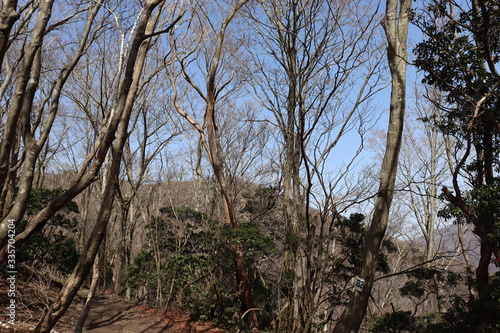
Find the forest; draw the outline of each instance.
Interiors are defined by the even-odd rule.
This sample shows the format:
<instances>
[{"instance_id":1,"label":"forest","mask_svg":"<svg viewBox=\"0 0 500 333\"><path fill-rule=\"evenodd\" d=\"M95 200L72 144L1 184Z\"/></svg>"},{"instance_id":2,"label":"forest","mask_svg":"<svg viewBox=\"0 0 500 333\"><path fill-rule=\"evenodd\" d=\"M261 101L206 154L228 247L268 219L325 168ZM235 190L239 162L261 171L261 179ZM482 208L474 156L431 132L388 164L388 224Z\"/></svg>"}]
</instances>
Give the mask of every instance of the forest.
<instances>
[{"instance_id":1,"label":"forest","mask_svg":"<svg viewBox=\"0 0 500 333\"><path fill-rule=\"evenodd\" d=\"M1 1L0 8L0 254L0 325L13 331L20 323L20 313L38 310L33 332L50 332L76 302L82 303L81 319L73 332L80 332L95 298L105 290L136 304L183 312L196 322L211 322L228 332L340 333L369 332L500 333L500 2L496 0L76 0ZM38 289L38 301L27 303L17 289L26 283Z\"/></svg>"}]
</instances>

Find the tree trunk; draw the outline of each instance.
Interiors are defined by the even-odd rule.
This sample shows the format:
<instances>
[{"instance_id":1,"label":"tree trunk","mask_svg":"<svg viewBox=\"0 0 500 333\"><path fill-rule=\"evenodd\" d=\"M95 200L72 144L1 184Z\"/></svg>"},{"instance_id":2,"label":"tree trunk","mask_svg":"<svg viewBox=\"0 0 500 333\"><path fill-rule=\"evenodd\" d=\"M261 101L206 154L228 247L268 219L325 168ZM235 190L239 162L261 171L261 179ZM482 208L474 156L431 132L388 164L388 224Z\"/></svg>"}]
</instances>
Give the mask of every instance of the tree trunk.
<instances>
[{"instance_id":1,"label":"tree trunk","mask_svg":"<svg viewBox=\"0 0 500 333\"><path fill-rule=\"evenodd\" d=\"M15 22L19 19L20 15L17 11L17 0L9 0L7 1L3 1L3 7L0 16L0 68L2 68L4 58L8 48L10 33L13 26Z\"/></svg>"},{"instance_id":2,"label":"tree trunk","mask_svg":"<svg viewBox=\"0 0 500 333\"><path fill-rule=\"evenodd\" d=\"M406 100L406 61L407 57L406 42L408 31L408 14L411 4L411 0L386 0L386 16L382 22L388 41L387 53L392 83L389 124L388 128L386 149L382 165L380 185L373 216L367 235L362 266L360 274L360 278L364 279L364 289L360 292L355 290L347 307L338 321L333 333L354 333L359 330L366 311L378 262L378 257L381 243L384 237L388 222L390 206L392 200L402 138Z\"/></svg>"},{"instance_id":3,"label":"tree trunk","mask_svg":"<svg viewBox=\"0 0 500 333\"><path fill-rule=\"evenodd\" d=\"M88 275L94 262L95 258L106 232L107 223L112 209L115 190L117 180L117 176L111 176L109 181L105 186L104 193L96 223L85 248L80 257L77 265L59 293L58 297L47 312L40 321L34 331L36 333L49 333L69 307L73 299ZM120 164L114 160L112 164L111 171L116 171Z\"/></svg>"},{"instance_id":4,"label":"tree trunk","mask_svg":"<svg viewBox=\"0 0 500 333\"><path fill-rule=\"evenodd\" d=\"M19 133L18 125L21 118L28 119L31 111L28 102L32 102L32 100L26 100L27 91L35 85L35 90L38 84L38 80L34 78L35 83L29 81L32 80L32 67L40 62L35 60L37 56L40 57L40 49L42 45L48 23L52 14L52 7L55 1L43 1L40 5L37 21L28 44L23 50L24 56L17 74L17 79L13 98L10 104L9 112L7 118L0 143L0 183L3 188L6 180L11 161L11 153ZM4 240L7 230L8 221L6 218L0 225L0 239ZM16 4L11 2L9 6L4 8L5 12L15 11ZM0 45L0 48L5 49L6 45ZM5 40L0 42L4 44L9 42ZM27 97L34 97L34 90L31 95ZM37 68L34 71L36 77ZM0 52L4 52L7 50L1 50ZM3 37L8 39L7 35Z\"/></svg>"},{"instance_id":5,"label":"tree trunk","mask_svg":"<svg viewBox=\"0 0 500 333\"><path fill-rule=\"evenodd\" d=\"M238 228L238 223L236 219L234 205L230 196L223 167L223 160L220 145L220 135L215 122L215 90L213 80L209 80L208 88L207 109L206 117L209 154L212 167L220 189L224 211L225 221L234 229ZM246 270L243 258L243 246L239 241L232 244L233 257L236 269L236 281L238 292L240 295L240 311L243 317L242 320L250 329L258 329L259 326L255 309L256 308L250 282Z\"/></svg>"},{"instance_id":6,"label":"tree trunk","mask_svg":"<svg viewBox=\"0 0 500 333\"><path fill-rule=\"evenodd\" d=\"M122 285L121 287L124 267L126 263L126 228L130 207L130 201L121 199L119 205L119 210L120 210L116 225L117 231L116 237L115 258L113 270L113 281L114 289L115 293L119 294L121 293Z\"/></svg>"},{"instance_id":7,"label":"tree trunk","mask_svg":"<svg viewBox=\"0 0 500 333\"><path fill-rule=\"evenodd\" d=\"M140 79L147 52L150 46L145 40L147 35L153 32L156 20L152 19L152 12L163 0L150 0L145 2L130 51L123 83L117 102L115 112L121 115L120 120L120 125L115 145L112 150L112 160L109 175L109 181L106 182L96 223L77 265L61 290L56 301L38 324L34 331L36 333L49 333L54 326L70 305L77 292L87 277L89 273L106 232L107 226L113 205L125 143L128 137L128 125L133 107L138 91L138 83Z\"/></svg>"},{"instance_id":8,"label":"tree trunk","mask_svg":"<svg viewBox=\"0 0 500 333\"><path fill-rule=\"evenodd\" d=\"M438 132L436 127L432 127L430 130L431 156L429 168L430 176L430 189L427 195L427 202L425 210L426 216L425 214L426 248L426 263L425 267L429 269L434 266L433 260L435 253L435 217L437 213L437 204L436 200L437 196L437 178L436 171L438 158L436 149ZM438 306L440 310L441 303L440 299L439 282L435 280L436 286L436 294ZM430 300L426 299L423 304L423 312L425 315L429 311Z\"/></svg>"},{"instance_id":9,"label":"tree trunk","mask_svg":"<svg viewBox=\"0 0 500 333\"><path fill-rule=\"evenodd\" d=\"M42 40L38 41L39 45L28 48L27 53L34 52L31 63L22 70L29 72L29 82L25 83L26 79L19 80L16 88L19 92L16 96L15 102L9 113L9 118L15 116L20 110L19 119L23 140L25 153L22 174L20 180L19 190L12 207L9 207L8 213L0 225L0 248L5 246L5 226L9 220L14 220L17 225L25 213L33 183L37 160L48 139L59 108L59 103L64 85L88 47L88 42L94 20L101 6L99 3L90 9L86 24L76 52L67 64L61 70L52 90L50 106L46 120L40 132L40 136L37 140L34 133L37 129L33 129L30 123L33 116L31 112L39 84L42 62L42 55L40 49ZM4 134L6 138L2 137L2 143L0 150L5 150L1 155L10 151L8 135ZM44 21L50 19L51 7L43 9L47 13L39 20ZM2 184L3 170L0 166L0 184ZM39 29L43 32L47 23L45 22ZM3 157L0 157L0 162L3 163Z\"/></svg>"},{"instance_id":10,"label":"tree trunk","mask_svg":"<svg viewBox=\"0 0 500 333\"><path fill-rule=\"evenodd\" d=\"M202 127L184 112L177 103L175 96L174 103L177 110L200 134L200 141L208 155L220 193L225 222L234 229L238 228L238 223L236 219L234 205L228 186L224 168L224 161L220 138L220 132L218 126L216 117L217 111L216 107L218 91L216 87L218 70L221 62L224 43L228 26L240 8L246 4L249 0L240 0L234 4L222 23L216 39L216 45L211 64L208 69L206 84L206 96L197 89L200 94L206 102L206 110L204 120L206 127L206 135ZM241 319L244 325L251 329L258 329L258 322L253 294L243 258L243 247L241 243L237 241L229 240L230 244L230 249L233 255L233 259L235 266L236 288L240 299L240 311ZM199 169L196 173L200 174Z\"/></svg>"},{"instance_id":11,"label":"tree trunk","mask_svg":"<svg viewBox=\"0 0 500 333\"><path fill-rule=\"evenodd\" d=\"M20 163L19 159L21 144L21 140L20 135L18 130L13 141L13 150L10 157L10 167L7 173L5 182L2 188L1 186L0 189L1 193L0 198L0 208L1 218L3 219L7 216L11 209L14 203L15 191L16 186L17 182L18 168L20 167L19 163Z\"/></svg>"},{"instance_id":12,"label":"tree trunk","mask_svg":"<svg viewBox=\"0 0 500 333\"><path fill-rule=\"evenodd\" d=\"M84 308L81 313L73 333L82 333L84 325L90 311L96 292L98 284L99 278L99 256L97 256L94 262L93 266L93 270L91 286L88 293Z\"/></svg>"}]
</instances>

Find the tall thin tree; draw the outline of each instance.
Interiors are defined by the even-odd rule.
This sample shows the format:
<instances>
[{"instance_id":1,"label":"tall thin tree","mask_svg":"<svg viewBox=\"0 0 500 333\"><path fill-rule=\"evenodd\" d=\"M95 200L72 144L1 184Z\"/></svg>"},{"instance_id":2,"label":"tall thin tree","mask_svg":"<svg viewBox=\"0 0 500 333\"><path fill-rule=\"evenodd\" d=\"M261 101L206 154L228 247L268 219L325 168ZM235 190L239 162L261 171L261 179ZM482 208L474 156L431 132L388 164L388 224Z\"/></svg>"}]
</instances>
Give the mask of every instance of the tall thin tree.
<instances>
[{"instance_id":1,"label":"tall thin tree","mask_svg":"<svg viewBox=\"0 0 500 333\"><path fill-rule=\"evenodd\" d=\"M68 308L76 294L88 275L104 237L113 205L116 190L118 185L123 152L129 133L128 127L134 104L136 100L147 53L150 48L151 38L161 32L167 32L173 28L179 17L163 31L159 32L154 32L160 13L154 14L154 10L164 2L161 0L149 0L144 3L137 23L136 32L128 54L124 76L113 112L119 115L116 133L116 141L110 150L111 162L106 182L103 186L103 195L96 222L89 238L77 264L72 273L67 279L56 300L40 321L34 331L39 332L50 332L54 326Z\"/></svg>"},{"instance_id":2,"label":"tall thin tree","mask_svg":"<svg viewBox=\"0 0 500 333\"><path fill-rule=\"evenodd\" d=\"M387 55L391 76L392 84L390 106L390 116L387 134L386 149L382 163L380 183L373 215L366 239L363 261L360 274L360 278L364 280L364 284L360 290L355 290L348 305L334 329L334 333L354 333L358 331L364 317L368 303L378 262L380 247L386 231L391 203L393 197L400 150L401 150L403 128L406 105L406 78L407 56L407 41L409 21L409 11L411 7L411 0L386 0L386 15L382 22L387 38Z\"/></svg>"},{"instance_id":3,"label":"tall thin tree","mask_svg":"<svg viewBox=\"0 0 500 333\"><path fill-rule=\"evenodd\" d=\"M225 87L232 84L233 72L225 82L221 72L225 72L224 64L227 38L229 25L243 6L249 1L241 0L232 4L228 12L223 18L219 28L215 30L213 25L205 29L214 29L214 37L210 36L214 45L204 46L201 42L207 32L202 26L194 48L202 49L206 47L207 51L199 56L207 59L206 66L206 79L203 83L205 91L196 85L195 80L186 72L186 65L193 60L188 58L196 51L188 51L186 55L179 55L179 64L182 69L182 73L188 84L194 89L204 102L205 111L202 126L197 122L182 109L178 102L176 93L175 100L175 106L180 115L186 119L199 133L201 143L207 153L210 164L220 192L225 222L235 230L240 226L236 218L234 201L230 193L221 141L221 130L218 123L218 109L222 93ZM253 329L259 328L254 297L244 260L243 245L238 241L228 240L231 244L235 269L236 282L240 304L240 312L244 326ZM199 15L198 19L211 22L209 15L204 7L206 3L200 2L196 4L195 15Z\"/></svg>"}]
</instances>

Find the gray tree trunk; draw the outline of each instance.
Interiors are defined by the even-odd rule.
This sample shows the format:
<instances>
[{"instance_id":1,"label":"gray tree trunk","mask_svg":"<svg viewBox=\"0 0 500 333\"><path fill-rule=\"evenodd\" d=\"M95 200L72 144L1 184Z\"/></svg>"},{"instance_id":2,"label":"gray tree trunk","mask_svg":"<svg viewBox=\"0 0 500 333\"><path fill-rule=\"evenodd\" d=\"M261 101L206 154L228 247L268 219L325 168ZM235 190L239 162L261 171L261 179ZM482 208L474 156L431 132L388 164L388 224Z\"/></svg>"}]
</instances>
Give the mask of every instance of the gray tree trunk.
<instances>
[{"instance_id":1,"label":"gray tree trunk","mask_svg":"<svg viewBox=\"0 0 500 333\"><path fill-rule=\"evenodd\" d=\"M125 74L115 110L120 116L119 127L115 144L111 149L112 159L109 175L109 179L104 186L103 195L96 223L93 229L85 249L82 254L77 265L61 290L56 300L38 324L34 331L35 333L43 332L48 333L67 310L77 292L89 274L97 253L106 233L106 229L113 206L114 198L117 186L123 151L128 135L128 125L133 107L138 91L138 83L140 79L147 52L150 46L146 41L148 35L152 33L156 22L152 17L153 11L163 0L149 0L144 3L142 12L128 58Z\"/></svg>"},{"instance_id":2,"label":"gray tree trunk","mask_svg":"<svg viewBox=\"0 0 500 333\"><path fill-rule=\"evenodd\" d=\"M23 82L18 82L18 89L24 89L24 93L19 95L21 108L20 121L22 130L21 132L25 149L25 159L22 168L22 175L19 181L19 190L12 205L9 209L2 209L8 207L1 207L0 209L8 213L0 224L0 247L5 246L6 226L10 220L14 220L17 225L25 213L33 184L37 162L41 152L46 145L48 139L59 108L59 102L62 95L63 88L70 75L86 51L91 42L90 37L94 20L101 6L100 4L96 4L93 8L89 9L88 19L81 39L77 50L71 59L60 72L51 95L52 100L49 107L47 120L45 122L38 138L35 138L34 130L30 124L30 120L33 116L32 111L37 91L39 90L39 84L42 67L42 59L41 48L42 40L39 41L38 47L31 50L34 54L30 64L22 69L28 72L29 81L25 86ZM51 7L44 9L48 12L43 16L43 20L50 20ZM14 109L9 112L9 119L11 114L15 114L18 112ZM0 169L0 184L2 184L3 175ZM44 30L47 23L44 23ZM40 34L44 34L42 29ZM5 149L9 150L13 147Z\"/></svg>"},{"instance_id":3,"label":"gray tree trunk","mask_svg":"<svg viewBox=\"0 0 500 333\"><path fill-rule=\"evenodd\" d=\"M382 22L388 42L387 54L391 75L392 85L390 107L390 114L385 155L382 163L380 185L374 211L373 217L367 234L363 261L360 276L364 281L364 289L360 292L355 290L348 305L334 329L333 333L353 333L359 330L366 311L378 262L380 246L385 234L388 222L390 206L392 200L402 138L406 101L406 70L407 58L406 43L409 23L408 12L411 6L411 0L386 0L386 15Z\"/></svg>"}]
</instances>

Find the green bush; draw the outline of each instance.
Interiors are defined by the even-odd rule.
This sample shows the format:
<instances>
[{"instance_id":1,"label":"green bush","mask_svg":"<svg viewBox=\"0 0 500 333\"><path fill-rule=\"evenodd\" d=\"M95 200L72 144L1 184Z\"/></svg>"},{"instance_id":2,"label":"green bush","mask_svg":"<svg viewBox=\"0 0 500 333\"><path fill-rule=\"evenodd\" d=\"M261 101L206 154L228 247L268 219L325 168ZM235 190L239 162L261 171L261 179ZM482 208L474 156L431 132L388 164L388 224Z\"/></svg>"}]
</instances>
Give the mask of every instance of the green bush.
<instances>
[{"instance_id":1,"label":"green bush","mask_svg":"<svg viewBox=\"0 0 500 333\"><path fill-rule=\"evenodd\" d=\"M376 333L400 333L409 332L413 333L422 332L422 328L418 323L416 319L411 313L410 311L396 311L394 312L385 314L385 315L375 318L371 332Z\"/></svg>"},{"instance_id":2,"label":"green bush","mask_svg":"<svg viewBox=\"0 0 500 333\"><path fill-rule=\"evenodd\" d=\"M451 305L446 313L422 317L413 316L410 312L396 311L374 319L372 332L414 332L437 333L493 333L500 332L500 273L497 273L491 277L489 290L482 298L466 300L461 296L456 295L451 301ZM424 292L423 285L426 280L437 279L452 284L456 284L458 280L456 274L451 273L445 274L439 270L422 268L414 271L409 275L413 279L408 281L400 291L403 296L422 298Z\"/></svg>"},{"instance_id":3,"label":"green bush","mask_svg":"<svg viewBox=\"0 0 500 333\"><path fill-rule=\"evenodd\" d=\"M233 279L235 270L232 246L235 242L242 244L244 252L244 260L253 289L265 288L255 272L255 265L260 257L274 253L275 249L273 240L263 235L256 223L241 223L239 228L233 229L228 225L211 220L207 216L188 207L167 207L160 209L160 214L152 218L147 226L147 244L134 259L133 265L126 267L123 281L124 285L131 288L137 295L146 290L145 300L163 306L174 305L189 312L193 319L200 321L210 320L227 327L236 327L238 323L238 297ZM159 304L157 296L160 292L164 297ZM270 293L258 293L264 296Z\"/></svg>"},{"instance_id":4,"label":"green bush","mask_svg":"<svg viewBox=\"0 0 500 333\"><path fill-rule=\"evenodd\" d=\"M453 300L451 308L441 318L438 322L429 326L429 333L452 333L456 332L471 333L493 333L500 332L500 274L498 271L490 280L489 292L480 298L467 301L462 298L457 297Z\"/></svg>"},{"instance_id":5,"label":"green bush","mask_svg":"<svg viewBox=\"0 0 500 333\"><path fill-rule=\"evenodd\" d=\"M65 274L69 274L73 269L78 261L79 257L76 247L76 242L71 236L76 232L77 222L76 215L78 212L78 207L75 202L71 202L64 207L49 220L44 230L36 235L31 240L26 246L19 248L16 259L18 263L25 263L36 268L48 265L53 267ZM28 218L36 214L41 209L55 196L60 194L61 190L33 189L30 195L30 198L26 212ZM17 230L24 230L27 224L27 220L23 220L18 226Z\"/></svg>"}]
</instances>

